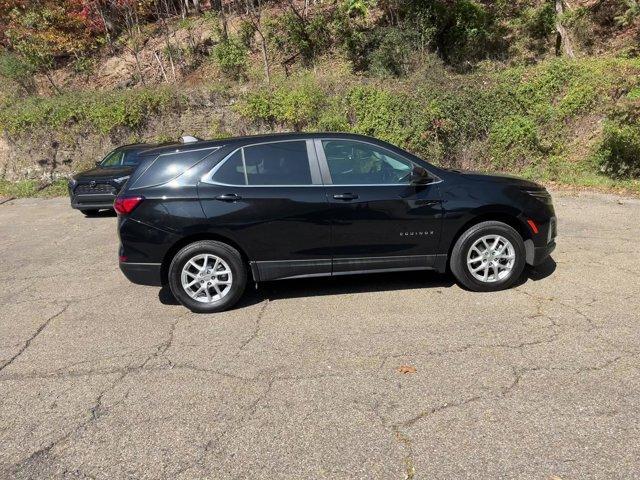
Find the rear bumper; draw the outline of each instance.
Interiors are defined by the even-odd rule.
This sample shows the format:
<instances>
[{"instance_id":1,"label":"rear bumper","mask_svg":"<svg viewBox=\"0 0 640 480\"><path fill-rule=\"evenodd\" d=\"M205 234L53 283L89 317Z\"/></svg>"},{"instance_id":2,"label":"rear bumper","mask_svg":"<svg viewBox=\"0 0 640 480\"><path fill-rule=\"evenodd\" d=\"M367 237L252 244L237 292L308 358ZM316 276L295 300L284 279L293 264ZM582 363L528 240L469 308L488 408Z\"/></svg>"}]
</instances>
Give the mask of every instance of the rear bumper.
<instances>
[{"instance_id":1,"label":"rear bumper","mask_svg":"<svg viewBox=\"0 0 640 480\"><path fill-rule=\"evenodd\" d=\"M126 278L133 283L141 285L156 286L162 286L161 269L161 263L136 263L120 262L119 266Z\"/></svg>"}]
</instances>

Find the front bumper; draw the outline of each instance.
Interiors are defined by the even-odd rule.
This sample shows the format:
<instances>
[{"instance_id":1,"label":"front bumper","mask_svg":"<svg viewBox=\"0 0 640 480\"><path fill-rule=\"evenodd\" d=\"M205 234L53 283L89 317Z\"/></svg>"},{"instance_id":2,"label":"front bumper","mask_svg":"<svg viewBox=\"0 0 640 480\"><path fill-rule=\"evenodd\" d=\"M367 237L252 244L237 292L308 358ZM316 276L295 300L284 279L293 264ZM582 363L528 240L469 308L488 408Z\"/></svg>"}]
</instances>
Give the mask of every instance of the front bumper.
<instances>
[{"instance_id":1,"label":"front bumper","mask_svg":"<svg viewBox=\"0 0 640 480\"><path fill-rule=\"evenodd\" d=\"M133 283L141 285L154 286L162 286L161 269L161 263L140 263L120 262L119 266L126 278Z\"/></svg>"},{"instance_id":2,"label":"front bumper","mask_svg":"<svg viewBox=\"0 0 640 480\"><path fill-rule=\"evenodd\" d=\"M92 209L112 209L118 190L113 185L105 184L99 184L94 187L89 187L83 184L73 186L69 185L69 195L72 208L81 210Z\"/></svg>"},{"instance_id":3,"label":"front bumper","mask_svg":"<svg viewBox=\"0 0 640 480\"><path fill-rule=\"evenodd\" d=\"M536 247L534 250L534 255L532 263L531 261L532 266L537 266L544 262L555 249L556 245L555 240L553 240L545 246L541 247Z\"/></svg>"},{"instance_id":4,"label":"front bumper","mask_svg":"<svg viewBox=\"0 0 640 480\"><path fill-rule=\"evenodd\" d=\"M111 196L110 198L85 198L88 196L79 196L75 197L71 196L71 207L75 209L83 210L88 209L113 209L113 204L115 200L115 196Z\"/></svg>"}]
</instances>

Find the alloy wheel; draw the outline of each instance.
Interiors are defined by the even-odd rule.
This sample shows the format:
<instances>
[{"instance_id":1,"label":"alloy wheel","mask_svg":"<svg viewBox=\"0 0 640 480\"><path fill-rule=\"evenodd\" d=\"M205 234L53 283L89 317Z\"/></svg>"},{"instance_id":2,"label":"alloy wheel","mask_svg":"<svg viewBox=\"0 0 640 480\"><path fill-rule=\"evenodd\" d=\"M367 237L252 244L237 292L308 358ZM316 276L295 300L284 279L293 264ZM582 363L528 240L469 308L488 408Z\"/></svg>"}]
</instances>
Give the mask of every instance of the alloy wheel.
<instances>
[{"instance_id":1,"label":"alloy wheel","mask_svg":"<svg viewBox=\"0 0 640 480\"><path fill-rule=\"evenodd\" d=\"M516 257L514 248L510 241L501 235L485 235L477 240L470 248L467 255L467 267L474 278L484 283L493 283L506 279L511 273L514 267Z\"/></svg>"},{"instance_id":2,"label":"alloy wheel","mask_svg":"<svg viewBox=\"0 0 640 480\"><path fill-rule=\"evenodd\" d=\"M181 273L181 283L184 290L190 297L199 302L206 303L211 303L219 301L230 292L233 282L233 274L228 264L221 258L212 254L198 254L187 261L184 266Z\"/></svg>"}]
</instances>

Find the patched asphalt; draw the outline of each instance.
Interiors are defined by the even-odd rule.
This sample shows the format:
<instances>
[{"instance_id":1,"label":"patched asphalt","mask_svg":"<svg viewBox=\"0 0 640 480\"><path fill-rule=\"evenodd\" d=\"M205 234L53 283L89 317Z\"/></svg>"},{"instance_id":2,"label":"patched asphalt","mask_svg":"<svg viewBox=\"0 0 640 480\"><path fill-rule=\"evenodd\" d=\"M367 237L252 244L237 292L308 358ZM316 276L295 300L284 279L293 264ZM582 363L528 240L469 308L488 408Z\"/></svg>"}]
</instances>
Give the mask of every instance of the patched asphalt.
<instances>
[{"instance_id":1,"label":"patched asphalt","mask_svg":"<svg viewBox=\"0 0 640 480\"><path fill-rule=\"evenodd\" d=\"M196 315L176 304L168 292L130 284L118 270L116 220L113 216L86 218L69 208L67 199L11 200L0 207L0 478L131 479L245 478L250 479L482 479L627 479L640 477L640 201L611 195L554 193L559 222L558 247L551 261L532 271L520 286L505 292L481 294L461 290L449 276L428 272L278 282L250 288L238 308L221 314Z\"/></svg>"}]
</instances>

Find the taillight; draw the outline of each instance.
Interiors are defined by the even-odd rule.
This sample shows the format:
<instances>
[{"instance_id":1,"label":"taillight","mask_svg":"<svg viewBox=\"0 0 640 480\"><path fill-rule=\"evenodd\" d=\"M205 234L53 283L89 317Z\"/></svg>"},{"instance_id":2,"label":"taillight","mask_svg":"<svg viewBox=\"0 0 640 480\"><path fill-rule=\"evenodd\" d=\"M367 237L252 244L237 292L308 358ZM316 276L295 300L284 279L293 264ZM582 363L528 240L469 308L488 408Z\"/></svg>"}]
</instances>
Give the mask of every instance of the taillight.
<instances>
[{"instance_id":1,"label":"taillight","mask_svg":"<svg viewBox=\"0 0 640 480\"><path fill-rule=\"evenodd\" d=\"M121 197L117 197L114 202L114 209L118 214L123 215L131 213L145 198L141 196L123 196Z\"/></svg>"}]
</instances>

